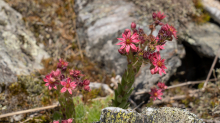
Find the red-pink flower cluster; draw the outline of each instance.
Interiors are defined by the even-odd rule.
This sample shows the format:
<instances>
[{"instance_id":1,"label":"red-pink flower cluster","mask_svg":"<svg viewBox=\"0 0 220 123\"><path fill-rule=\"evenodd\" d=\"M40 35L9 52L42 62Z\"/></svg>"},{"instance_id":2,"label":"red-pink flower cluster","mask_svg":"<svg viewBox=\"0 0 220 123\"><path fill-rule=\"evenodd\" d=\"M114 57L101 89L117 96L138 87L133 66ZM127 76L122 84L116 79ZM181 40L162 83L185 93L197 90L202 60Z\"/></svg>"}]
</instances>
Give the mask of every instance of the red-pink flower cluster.
<instances>
[{"instance_id":1,"label":"red-pink flower cluster","mask_svg":"<svg viewBox=\"0 0 220 123\"><path fill-rule=\"evenodd\" d=\"M158 89L155 87L151 88L151 92L149 94L152 96L149 98L153 98L153 100L156 100L156 98L160 99L161 101L162 97L161 96L163 95L163 91L168 87L164 84L166 83L158 82L157 86L160 88Z\"/></svg>"},{"instance_id":2,"label":"red-pink flower cluster","mask_svg":"<svg viewBox=\"0 0 220 123\"><path fill-rule=\"evenodd\" d=\"M66 71L67 65L68 67L68 62L64 61L63 59L59 59L59 62L57 66L57 70L56 71L52 71L50 74L46 75L44 79L43 78L44 82L46 82L45 86L48 86L49 90L53 89L51 88L57 89L57 86L62 86L62 89L59 91L62 93L66 92L68 90L69 93L72 94L72 91L76 88L82 89L82 88L86 91L91 91L90 86L89 88L90 81L88 79L82 80L81 81L81 77L84 75L80 73L82 72L78 70L70 70L69 76L67 75L65 76L63 72Z\"/></svg>"},{"instance_id":3,"label":"red-pink flower cluster","mask_svg":"<svg viewBox=\"0 0 220 123\"><path fill-rule=\"evenodd\" d=\"M141 28L136 29L136 23L132 22L131 25L131 30L129 29L125 29L124 33L122 33L122 38L117 38L120 42L115 45L122 45L118 51L121 55L126 55L127 57L130 52L132 53L134 57L138 56L137 59L141 59L140 58L139 56L143 55L142 59L147 62L143 62L147 64L149 60L151 65L150 70L152 75L153 74L160 74L162 77L162 73L166 74L165 68L166 69L167 69L165 65L165 59L161 59L160 51L164 49L165 44L167 40L172 42L173 37L177 38L177 33L176 29L172 26L167 24L163 24L161 21L166 17L164 13L158 12L157 13L153 13L152 16L154 21L155 22L148 26L150 27L151 32L149 35L145 34L144 30ZM159 31L157 36L152 35L152 33L159 24L162 27ZM147 50L144 48L147 47Z\"/></svg>"}]
</instances>

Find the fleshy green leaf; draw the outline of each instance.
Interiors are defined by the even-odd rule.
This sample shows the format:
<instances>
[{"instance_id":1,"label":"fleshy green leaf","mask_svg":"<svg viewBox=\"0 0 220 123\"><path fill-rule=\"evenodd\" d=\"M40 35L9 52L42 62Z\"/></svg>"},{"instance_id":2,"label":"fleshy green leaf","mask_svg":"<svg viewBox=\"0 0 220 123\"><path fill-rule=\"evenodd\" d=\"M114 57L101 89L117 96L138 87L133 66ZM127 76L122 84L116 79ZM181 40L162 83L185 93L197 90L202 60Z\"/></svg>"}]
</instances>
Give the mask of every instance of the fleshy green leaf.
<instances>
[{"instance_id":1,"label":"fleshy green leaf","mask_svg":"<svg viewBox=\"0 0 220 123\"><path fill-rule=\"evenodd\" d=\"M53 120L60 120L62 118L62 114L61 116L60 112L57 111L53 113Z\"/></svg>"}]
</instances>

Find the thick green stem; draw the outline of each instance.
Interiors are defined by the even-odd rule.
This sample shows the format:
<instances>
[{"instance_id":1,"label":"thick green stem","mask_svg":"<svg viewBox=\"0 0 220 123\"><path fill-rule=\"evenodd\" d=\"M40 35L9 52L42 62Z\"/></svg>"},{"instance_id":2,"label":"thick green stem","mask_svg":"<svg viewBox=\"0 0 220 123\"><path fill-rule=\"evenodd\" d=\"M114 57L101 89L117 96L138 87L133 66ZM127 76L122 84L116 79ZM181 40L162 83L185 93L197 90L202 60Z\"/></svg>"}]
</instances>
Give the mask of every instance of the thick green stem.
<instances>
[{"instance_id":1,"label":"thick green stem","mask_svg":"<svg viewBox=\"0 0 220 123\"><path fill-rule=\"evenodd\" d=\"M135 76L139 70L141 66L142 62L141 60L136 60L132 53L130 52L127 57L131 60L131 63L128 63L127 68L127 69L122 77L122 79L121 83L118 84L118 88L115 91L115 97L113 101L112 99L112 105L115 107L119 107L124 109L128 108L129 105L127 101L130 96L131 92L133 91L132 86L134 82L135 78Z\"/></svg>"}]
</instances>

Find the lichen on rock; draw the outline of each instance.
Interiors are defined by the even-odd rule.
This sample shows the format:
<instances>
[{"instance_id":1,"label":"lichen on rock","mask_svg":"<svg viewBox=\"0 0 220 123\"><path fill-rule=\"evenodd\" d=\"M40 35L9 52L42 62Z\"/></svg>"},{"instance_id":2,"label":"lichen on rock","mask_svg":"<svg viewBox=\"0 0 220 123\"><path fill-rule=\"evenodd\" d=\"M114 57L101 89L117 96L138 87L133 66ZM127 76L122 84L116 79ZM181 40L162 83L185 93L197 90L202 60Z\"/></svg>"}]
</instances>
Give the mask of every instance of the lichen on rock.
<instances>
[{"instance_id":1,"label":"lichen on rock","mask_svg":"<svg viewBox=\"0 0 220 123\"><path fill-rule=\"evenodd\" d=\"M191 113L188 111L184 109L175 108L171 107L153 108L144 108L142 112L143 113L139 113L130 109L125 110L120 108L114 107L108 107L103 109L100 117L100 121L96 123L203 123L203 120L198 118L195 114Z\"/></svg>"}]
</instances>

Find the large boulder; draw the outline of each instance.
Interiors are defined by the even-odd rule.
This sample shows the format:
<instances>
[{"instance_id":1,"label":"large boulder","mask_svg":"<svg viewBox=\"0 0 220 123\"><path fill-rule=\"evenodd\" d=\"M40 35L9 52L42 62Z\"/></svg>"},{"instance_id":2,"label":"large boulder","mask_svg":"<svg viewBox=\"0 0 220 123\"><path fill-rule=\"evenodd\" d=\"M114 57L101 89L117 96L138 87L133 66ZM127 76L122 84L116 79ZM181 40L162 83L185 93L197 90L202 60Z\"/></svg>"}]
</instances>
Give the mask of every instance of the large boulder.
<instances>
[{"instance_id":1,"label":"large boulder","mask_svg":"<svg viewBox=\"0 0 220 123\"><path fill-rule=\"evenodd\" d=\"M125 122L134 123L203 123L203 120L198 118L195 114L189 112L189 111L177 108L166 107L155 109L157 108L144 108L142 111L142 113L138 113L130 109L125 110L120 108L112 107L108 107L103 109L100 117L100 121L95 123L104 123L102 122L109 123L121 123Z\"/></svg>"},{"instance_id":2,"label":"large boulder","mask_svg":"<svg viewBox=\"0 0 220 123\"><path fill-rule=\"evenodd\" d=\"M201 24L203 25L198 25L194 23L189 24L188 26L189 28L183 32L184 33L180 35L181 40L185 42L186 42L186 44L194 49L200 57L214 58L216 54L217 56L220 48L220 40L219 42L220 36L220 27L217 25L213 23L207 22L209 23Z\"/></svg>"},{"instance_id":3,"label":"large boulder","mask_svg":"<svg viewBox=\"0 0 220 123\"><path fill-rule=\"evenodd\" d=\"M31 32L26 29L21 15L13 9L6 3L2 0L0 0L0 52L0 67L3 68L0 72L1 76L0 83L5 83L5 84L16 81L17 80L16 75L27 75L31 72L37 69L41 69L43 67L40 65L42 58L46 58L49 57L48 55L43 49L36 45L36 41L35 38Z\"/></svg>"},{"instance_id":4,"label":"large boulder","mask_svg":"<svg viewBox=\"0 0 220 123\"><path fill-rule=\"evenodd\" d=\"M202 5L203 3L204 8L210 15L214 20L220 24L220 1L214 0L202 0Z\"/></svg>"}]
</instances>

